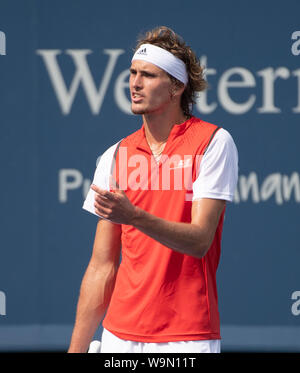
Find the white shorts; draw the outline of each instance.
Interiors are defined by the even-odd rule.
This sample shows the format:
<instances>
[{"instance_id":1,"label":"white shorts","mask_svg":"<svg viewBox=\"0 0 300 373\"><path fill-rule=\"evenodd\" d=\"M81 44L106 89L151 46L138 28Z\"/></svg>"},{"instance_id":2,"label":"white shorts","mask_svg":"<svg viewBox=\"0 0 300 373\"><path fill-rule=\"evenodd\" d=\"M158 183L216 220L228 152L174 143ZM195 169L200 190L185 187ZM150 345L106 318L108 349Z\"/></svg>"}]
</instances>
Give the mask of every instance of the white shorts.
<instances>
[{"instance_id":1,"label":"white shorts","mask_svg":"<svg viewBox=\"0 0 300 373\"><path fill-rule=\"evenodd\" d=\"M148 343L125 340L119 338L104 328L103 330L101 344L101 353L220 353L220 340L206 340L188 341L184 341L160 343Z\"/></svg>"}]
</instances>

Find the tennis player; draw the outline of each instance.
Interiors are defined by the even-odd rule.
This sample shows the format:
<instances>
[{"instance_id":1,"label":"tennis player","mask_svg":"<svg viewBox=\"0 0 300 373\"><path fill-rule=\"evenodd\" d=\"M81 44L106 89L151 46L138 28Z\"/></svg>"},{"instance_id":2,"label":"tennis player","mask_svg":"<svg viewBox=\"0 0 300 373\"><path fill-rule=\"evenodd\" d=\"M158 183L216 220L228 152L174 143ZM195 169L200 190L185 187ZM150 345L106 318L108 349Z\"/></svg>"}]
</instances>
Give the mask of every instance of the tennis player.
<instances>
[{"instance_id":1,"label":"tennis player","mask_svg":"<svg viewBox=\"0 0 300 373\"><path fill-rule=\"evenodd\" d=\"M138 42L130 68L130 90L133 113L142 116L141 128L107 149L101 158L96 169L93 182L84 203L83 208L99 217L91 259L82 281L75 322L69 352L86 352L101 321L103 326L101 352L117 353L130 352L183 353L220 352L220 325L217 294L216 273L220 256L222 229L226 204L233 200L238 174L238 156L236 146L228 131L216 125L195 117L191 112L196 93L205 89L206 85L203 75L203 69L191 48L173 31L166 27L159 27L146 33Z\"/></svg>"}]
</instances>

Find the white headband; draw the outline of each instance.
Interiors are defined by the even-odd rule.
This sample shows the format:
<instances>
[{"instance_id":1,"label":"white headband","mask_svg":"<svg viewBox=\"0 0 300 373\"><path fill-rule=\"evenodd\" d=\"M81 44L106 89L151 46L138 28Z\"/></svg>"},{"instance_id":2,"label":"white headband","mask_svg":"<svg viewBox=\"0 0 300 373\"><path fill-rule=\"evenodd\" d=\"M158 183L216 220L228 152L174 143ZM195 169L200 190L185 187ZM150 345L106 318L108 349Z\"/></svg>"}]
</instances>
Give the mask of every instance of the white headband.
<instances>
[{"instance_id":1,"label":"white headband","mask_svg":"<svg viewBox=\"0 0 300 373\"><path fill-rule=\"evenodd\" d=\"M167 72L174 77L186 85L188 81L188 76L185 64L182 60L178 58L168 51L152 44L142 44L139 48L135 53L131 61L137 60L141 60L152 63Z\"/></svg>"}]
</instances>

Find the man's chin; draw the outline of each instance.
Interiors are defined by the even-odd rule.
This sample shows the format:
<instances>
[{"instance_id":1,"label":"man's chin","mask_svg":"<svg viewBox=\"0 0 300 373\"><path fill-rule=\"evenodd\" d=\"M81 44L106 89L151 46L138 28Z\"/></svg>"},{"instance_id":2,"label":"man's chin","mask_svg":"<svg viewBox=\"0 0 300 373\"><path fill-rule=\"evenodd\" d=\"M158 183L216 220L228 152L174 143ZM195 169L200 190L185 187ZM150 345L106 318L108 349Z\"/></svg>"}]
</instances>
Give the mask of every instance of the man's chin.
<instances>
[{"instance_id":1,"label":"man's chin","mask_svg":"<svg viewBox=\"0 0 300 373\"><path fill-rule=\"evenodd\" d=\"M141 108L138 108L131 106L131 110L133 114L138 115L142 115L146 114L146 110Z\"/></svg>"}]
</instances>

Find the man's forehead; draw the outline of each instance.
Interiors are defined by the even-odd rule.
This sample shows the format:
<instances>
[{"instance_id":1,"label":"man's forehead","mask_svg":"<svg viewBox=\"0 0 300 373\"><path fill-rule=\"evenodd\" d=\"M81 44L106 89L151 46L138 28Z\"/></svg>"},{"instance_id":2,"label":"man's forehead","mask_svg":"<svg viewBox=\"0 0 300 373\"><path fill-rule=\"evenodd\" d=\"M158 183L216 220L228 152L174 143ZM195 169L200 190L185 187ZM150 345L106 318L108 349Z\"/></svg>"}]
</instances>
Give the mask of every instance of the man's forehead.
<instances>
[{"instance_id":1,"label":"man's forehead","mask_svg":"<svg viewBox=\"0 0 300 373\"><path fill-rule=\"evenodd\" d=\"M133 60L130 68L137 70L146 71L150 71L158 73L166 73L164 70L153 64L152 63L141 60Z\"/></svg>"}]
</instances>

